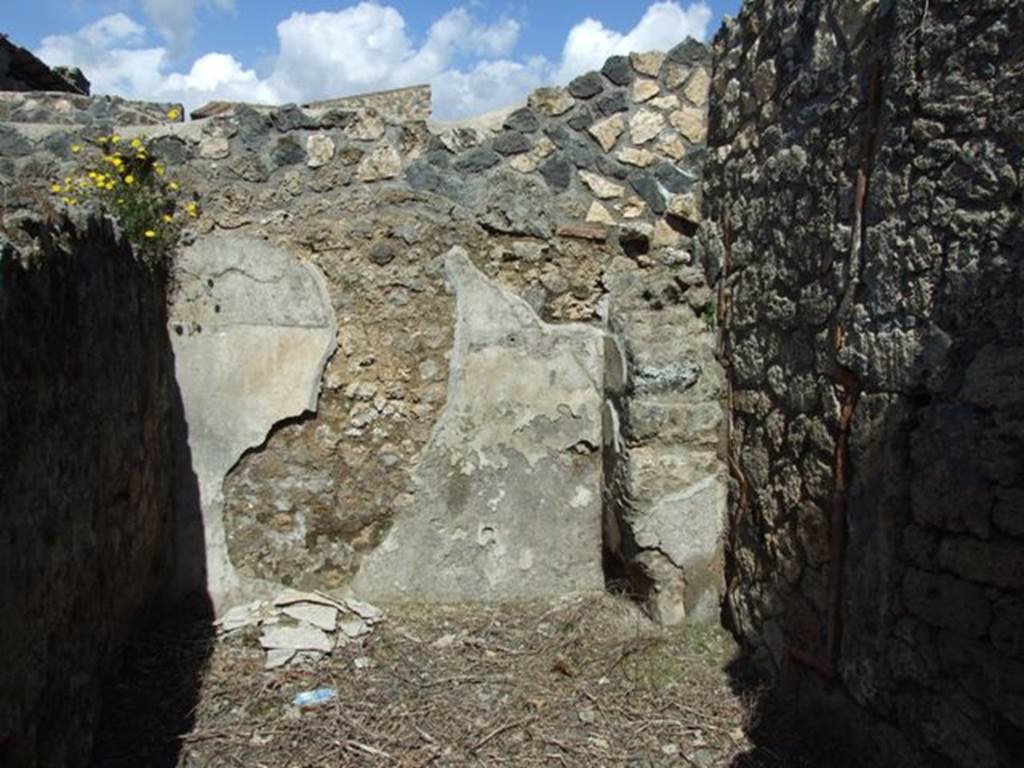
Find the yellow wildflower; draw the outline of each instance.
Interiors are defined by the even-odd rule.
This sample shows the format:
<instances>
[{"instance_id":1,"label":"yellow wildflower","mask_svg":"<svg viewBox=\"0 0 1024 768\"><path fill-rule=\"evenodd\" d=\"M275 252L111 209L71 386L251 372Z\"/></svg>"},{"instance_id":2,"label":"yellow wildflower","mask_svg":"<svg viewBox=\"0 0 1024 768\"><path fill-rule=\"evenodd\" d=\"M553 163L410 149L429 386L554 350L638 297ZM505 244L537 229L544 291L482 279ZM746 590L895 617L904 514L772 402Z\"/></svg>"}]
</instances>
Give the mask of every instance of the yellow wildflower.
<instances>
[{"instance_id":1,"label":"yellow wildflower","mask_svg":"<svg viewBox=\"0 0 1024 768\"><path fill-rule=\"evenodd\" d=\"M156 234L154 230L146 230L143 235L147 238L153 238L157 235Z\"/></svg>"},{"instance_id":2,"label":"yellow wildflower","mask_svg":"<svg viewBox=\"0 0 1024 768\"><path fill-rule=\"evenodd\" d=\"M115 134L110 137L110 141L115 144L119 142L122 138L120 136Z\"/></svg>"},{"instance_id":3,"label":"yellow wildflower","mask_svg":"<svg viewBox=\"0 0 1024 768\"><path fill-rule=\"evenodd\" d=\"M71 144L70 151L74 154L76 154L80 152L81 148L81 146L77 144L73 144L72 146Z\"/></svg>"},{"instance_id":4,"label":"yellow wildflower","mask_svg":"<svg viewBox=\"0 0 1024 768\"><path fill-rule=\"evenodd\" d=\"M138 159L146 159L147 156L145 152L138 152L135 157Z\"/></svg>"},{"instance_id":5,"label":"yellow wildflower","mask_svg":"<svg viewBox=\"0 0 1024 768\"><path fill-rule=\"evenodd\" d=\"M51 192L56 193L54 194L59 193L62 191L62 187L58 184L54 183L51 187Z\"/></svg>"},{"instance_id":6,"label":"yellow wildflower","mask_svg":"<svg viewBox=\"0 0 1024 768\"><path fill-rule=\"evenodd\" d=\"M161 217L163 221L169 223L173 221L173 217L169 214L165 214Z\"/></svg>"},{"instance_id":7,"label":"yellow wildflower","mask_svg":"<svg viewBox=\"0 0 1024 768\"><path fill-rule=\"evenodd\" d=\"M172 191L176 191L179 189L179 185L176 182L172 181L168 183L168 189Z\"/></svg>"},{"instance_id":8,"label":"yellow wildflower","mask_svg":"<svg viewBox=\"0 0 1024 768\"><path fill-rule=\"evenodd\" d=\"M124 177L124 182L129 185L133 184L135 180L133 175L129 174Z\"/></svg>"},{"instance_id":9,"label":"yellow wildflower","mask_svg":"<svg viewBox=\"0 0 1024 768\"><path fill-rule=\"evenodd\" d=\"M117 204L122 204L125 202L123 198L117 198L116 201Z\"/></svg>"},{"instance_id":10,"label":"yellow wildflower","mask_svg":"<svg viewBox=\"0 0 1024 768\"><path fill-rule=\"evenodd\" d=\"M190 217L196 217L197 213L197 206L195 202L188 202L185 207L187 212Z\"/></svg>"},{"instance_id":11,"label":"yellow wildflower","mask_svg":"<svg viewBox=\"0 0 1024 768\"><path fill-rule=\"evenodd\" d=\"M101 136L96 139L96 142L101 145L102 145L106 144L109 140L109 138L105 136Z\"/></svg>"},{"instance_id":12,"label":"yellow wildflower","mask_svg":"<svg viewBox=\"0 0 1024 768\"><path fill-rule=\"evenodd\" d=\"M140 139L136 138L131 140L131 147L137 149L142 147L142 143Z\"/></svg>"},{"instance_id":13,"label":"yellow wildflower","mask_svg":"<svg viewBox=\"0 0 1024 768\"><path fill-rule=\"evenodd\" d=\"M180 116L180 111L176 108L172 108L165 114L169 120L177 120Z\"/></svg>"}]
</instances>

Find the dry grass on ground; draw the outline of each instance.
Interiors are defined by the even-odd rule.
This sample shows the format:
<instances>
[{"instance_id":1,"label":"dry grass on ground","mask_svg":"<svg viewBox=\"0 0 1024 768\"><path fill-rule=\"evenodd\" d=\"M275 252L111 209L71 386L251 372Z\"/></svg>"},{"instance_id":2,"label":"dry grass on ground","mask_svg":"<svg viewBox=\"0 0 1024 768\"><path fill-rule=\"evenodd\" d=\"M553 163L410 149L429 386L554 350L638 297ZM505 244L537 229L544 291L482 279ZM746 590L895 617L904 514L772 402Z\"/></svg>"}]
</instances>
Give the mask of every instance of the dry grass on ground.
<instances>
[{"instance_id":1,"label":"dry grass on ground","mask_svg":"<svg viewBox=\"0 0 1024 768\"><path fill-rule=\"evenodd\" d=\"M607 595L520 606L393 609L371 635L342 647L320 662L268 671L252 629L213 644L185 736L177 740L168 710L185 694L174 688L166 667L189 662L189 642L205 655L199 635L168 649L168 638L152 632L129 656L98 750L98 764L268 768L311 766L723 766L775 764L749 760L753 747L746 734L752 702L735 692L724 669L736 651L731 639L722 630L692 627L670 631L657 630L628 601ZM336 689L336 699L301 710L290 703L297 692L323 687Z\"/></svg>"}]
</instances>

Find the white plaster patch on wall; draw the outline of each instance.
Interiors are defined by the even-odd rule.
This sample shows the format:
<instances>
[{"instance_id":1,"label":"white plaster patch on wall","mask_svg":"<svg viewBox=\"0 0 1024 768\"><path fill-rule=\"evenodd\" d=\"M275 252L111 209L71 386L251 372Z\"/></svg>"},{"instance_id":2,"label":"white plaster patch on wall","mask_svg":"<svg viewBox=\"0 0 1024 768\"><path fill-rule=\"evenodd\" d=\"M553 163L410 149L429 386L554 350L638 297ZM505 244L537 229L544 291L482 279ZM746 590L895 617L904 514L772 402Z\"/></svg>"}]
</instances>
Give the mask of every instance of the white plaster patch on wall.
<instances>
[{"instance_id":1,"label":"white plaster patch on wall","mask_svg":"<svg viewBox=\"0 0 1024 768\"><path fill-rule=\"evenodd\" d=\"M351 587L356 594L374 600L489 601L550 596L602 589L601 548L601 418L604 337L601 330L579 324L546 325L526 302L492 282L473 265L464 249L452 248L445 257L446 273L456 293L455 330L445 408L414 469L418 502L397 516L383 544L365 557ZM470 533L460 537L448 533L454 529Z\"/></svg>"},{"instance_id":2,"label":"white plaster patch on wall","mask_svg":"<svg viewBox=\"0 0 1024 768\"><path fill-rule=\"evenodd\" d=\"M187 591L205 586L217 605L266 590L266 585L241 579L230 561L223 515L223 480L245 450L261 445L276 422L316 409L322 371L335 347L336 326L324 279L315 267L257 239L208 237L185 250L180 257L181 284L171 311L171 337L175 360L175 374L187 426L187 448L191 466L180 470L178 484L198 484L200 511L179 508L177 591Z\"/></svg>"}]
</instances>

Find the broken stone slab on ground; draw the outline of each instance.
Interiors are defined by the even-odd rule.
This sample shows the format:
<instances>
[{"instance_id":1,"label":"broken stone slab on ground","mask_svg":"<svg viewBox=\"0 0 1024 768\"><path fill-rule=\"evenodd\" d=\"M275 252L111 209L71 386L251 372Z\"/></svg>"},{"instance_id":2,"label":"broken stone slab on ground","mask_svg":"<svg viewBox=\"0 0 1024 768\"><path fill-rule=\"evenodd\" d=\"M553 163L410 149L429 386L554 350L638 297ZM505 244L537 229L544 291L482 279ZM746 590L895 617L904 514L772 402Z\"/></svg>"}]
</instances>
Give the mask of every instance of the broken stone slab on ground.
<instances>
[{"instance_id":1,"label":"broken stone slab on ground","mask_svg":"<svg viewBox=\"0 0 1024 768\"><path fill-rule=\"evenodd\" d=\"M384 617L383 612L371 604L354 599L336 598L321 592L302 592L287 588L271 601L257 601L233 607L222 615L215 623L221 637L232 635L247 627L260 627L259 645L266 650L265 669L273 669L292 662L313 661L331 653L336 647L368 635Z\"/></svg>"}]
</instances>

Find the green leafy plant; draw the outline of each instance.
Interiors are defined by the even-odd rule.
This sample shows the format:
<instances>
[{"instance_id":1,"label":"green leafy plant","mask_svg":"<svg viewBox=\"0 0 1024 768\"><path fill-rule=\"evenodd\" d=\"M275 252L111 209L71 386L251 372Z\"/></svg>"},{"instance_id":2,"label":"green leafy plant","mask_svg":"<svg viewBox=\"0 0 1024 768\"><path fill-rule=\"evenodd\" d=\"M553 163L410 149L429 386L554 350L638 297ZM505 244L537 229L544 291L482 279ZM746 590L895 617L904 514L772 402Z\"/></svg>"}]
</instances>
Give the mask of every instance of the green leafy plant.
<instances>
[{"instance_id":1,"label":"green leafy plant","mask_svg":"<svg viewBox=\"0 0 1024 768\"><path fill-rule=\"evenodd\" d=\"M92 205L115 219L123 235L140 251L147 255L163 258L177 245L184 222L199 215L196 195L188 196L183 193L178 182L168 178L166 166L154 150L152 141L144 137L128 139L113 134L100 136L82 144L72 144L71 149L78 167L62 180L53 180L49 191L67 208L83 205Z\"/></svg>"}]
</instances>

